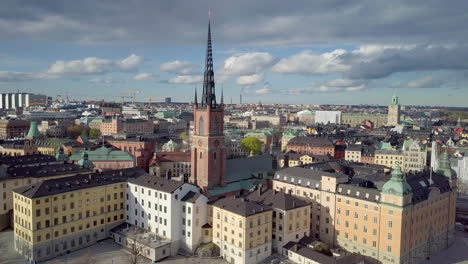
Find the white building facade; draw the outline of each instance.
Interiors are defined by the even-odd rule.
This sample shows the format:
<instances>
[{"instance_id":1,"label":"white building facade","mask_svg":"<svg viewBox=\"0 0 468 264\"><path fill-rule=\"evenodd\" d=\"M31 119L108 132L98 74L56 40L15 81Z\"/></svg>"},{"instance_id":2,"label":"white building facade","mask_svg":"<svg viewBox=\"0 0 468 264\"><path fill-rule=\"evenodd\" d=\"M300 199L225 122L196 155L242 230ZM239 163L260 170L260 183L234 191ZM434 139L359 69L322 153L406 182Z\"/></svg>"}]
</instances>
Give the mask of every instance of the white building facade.
<instances>
[{"instance_id":1,"label":"white building facade","mask_svg":"<svg viewBox=\"0 0 468 264\"><path fill-rule=\"evenodd\" d=\"M127 191L126 207L127 213L127 223L137 226L171 241L171 254L174 255L181 249L192 252L196 249L203 239L201 231L203 225L207 223L207 199L204 195L200 194L200 190L194 185L186 183L148 175L144 175L136 179L129 180Z\"/></svg>"},{"instance_id":2,"label":"white building facade","mask_svg":"<svg viewBox=\"0 0 468 264\"><path fill-rule=\"evenodd\" d=\"M341 111L316 111L315 114L315 123L318 124L341 124Z\"/></svg>"}]
</instances>

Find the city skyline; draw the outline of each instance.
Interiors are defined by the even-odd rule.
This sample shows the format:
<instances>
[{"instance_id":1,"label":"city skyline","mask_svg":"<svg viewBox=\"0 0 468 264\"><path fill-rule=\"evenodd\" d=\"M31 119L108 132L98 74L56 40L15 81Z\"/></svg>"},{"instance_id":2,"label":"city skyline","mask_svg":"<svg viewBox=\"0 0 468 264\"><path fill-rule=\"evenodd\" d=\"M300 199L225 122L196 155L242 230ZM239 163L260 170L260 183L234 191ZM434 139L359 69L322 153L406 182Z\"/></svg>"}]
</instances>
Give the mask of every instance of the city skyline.
<instances>
[{"instance_id":1,"label":"city skyline","mask_svg":"<svg viewBox=\"0 0 468 264\"><path fill-rule=\"evenodd\" d=\"M218 89L224 88L225 102L238 102L241 92L245 102L308 104L389 104L391 96L395 92L400 96L402 105L432 105L465 106L464 96L468 96L466 73L468 68L466 47L463 43L468 30L452 26L465 22L463 2L449 4L424 1L424 8L416 3L384 4L369 2L342 1L308 2L289 5L280 1L266 4L243 1L234 3L205 1L189 6L181 0L168 3L139 3L116 2L111 6L104 3L85 2L63 5L28 2L20 4L8 0L0 12L0 89L4 92L24 91L52 95L67 95L78 100L102 99L119 101L122 95L130 96L129 89L139 89L138 102L152 96L158 102L168 95L175 101L191 101L195 86L201 92L205 40L203 36L208 21L207 10L212 9L215 77Z\"/></svg>"}]
</instances>

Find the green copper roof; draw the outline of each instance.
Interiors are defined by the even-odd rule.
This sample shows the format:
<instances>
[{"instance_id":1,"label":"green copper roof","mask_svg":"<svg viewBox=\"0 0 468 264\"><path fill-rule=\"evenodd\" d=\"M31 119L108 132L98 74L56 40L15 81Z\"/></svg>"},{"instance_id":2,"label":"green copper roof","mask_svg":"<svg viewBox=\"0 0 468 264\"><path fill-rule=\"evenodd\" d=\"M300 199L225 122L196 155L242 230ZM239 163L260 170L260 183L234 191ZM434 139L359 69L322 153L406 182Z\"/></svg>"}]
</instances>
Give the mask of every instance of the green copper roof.
<instances>
[{"instance_id":1,"label":"green copper roof","mask_svg":"<svg viewBox=\"0 0 468 264\"><path fill-rule=\"evenodd\" d=\"M155 117L163 119L166 118L172 118L177 116L177 114L173 111L162 111L157 113L156 112Z\"/></svg>"},{"instance_id":2,"label":"green copper roof","mask_svg":"<svg viewBox=\"0 0 468 264\"><path fill-rule=\"evenodd\" d=\"M403 196L412 192L410 185L406 182L406 178L402 171L399 163L398 162L396 166L393 170L391 174L391 179L385 183L383 187L382 188L382 192L387 194L394 195Z\"/></svg>"},{"instance_id":3,"label":"green copper roof","mask_svg":"<svg viewBox=\"0 0 468 264\"><path fill-rule=\"evenodd\" d=\"M132 161L134 160L133 156L129 153L124 151L116 150L112 150L105 147L102 147L92 151L85 151L89 158L89 160L94 161ZM80 151L78 151L70 157L70 160L75 161L77 161L81 159L84 153Z\"/></svg>"},{"instance_id":4,"label":"green copper roof","mask_svg":"<svg viewBox=\"0 0 468 264\"><path fill-rule=\"evenodd\" d=\"M30 126L29 132L25 138L28 139L36 139L42 137L42 136L39 131L37 121L31 121Z\"/></svg>"},{"instance_id":5,"label":"green copper roof","mask_svg":"<svg viewBox=\"0 0 468 264\"><path fill-rule=\"evenodd\" d=\"M245 137L251 137L264 138L272 136L272 132L267 130L259 130L257 131L252 131L245 134Z\"/></svg>"},{"instance_id":6,"label":"green copper roof","mask_svg":"<svg viewBox=\"0 0 468 264\"><path fill-rule=\"evenodd\" d=\"M60 146L57 151L57 152L56 156L55 156L58 161L68 161L68 157L64 152L64 150L62 146Z\"/></svg>"},{"instance_id":7,"label":"green copper roof","mask_svg":"<svg viewBox=\"0 0 468 264\"><path fill-rule=\"evenodd\" d=\"M420 150L424 150L426 149L426 145L422 144L419 140L407 139L403 141L403 150L409 150L410 146L414 144L418 144L418 146Z\"/></svg>"},{"instance_id":8,"label":"green copper roof","mask_svg":"<svg viewBox=\"0 0 468 264\"><path fill-rule=\"evenodd\" d=\"M439 162L439 167L437 171L437 173L441 174L447 177L449 180L450 181L455 178L456 178L455 174L451 168L449 159L447 151L445 150L441 155Z\"/></svg>"},{"instance_id":9,"label":"green copper roof","mask_svg":"<svg viewBox=\"0 0 468 264\"><path fill-rule=\"evenodd\" d=\"M85 152L82 152L81 157L78 161L77 164L82 167L85 168L93 168L94 166L93 162L90 159L89 161L89 157L87 151L83 151Z\"/></svg>"},{"instance_id":10,"label":"green copper roof","mask_svg":"<svg viewBox=\"0 0 468 264\"><path fill-rule=\"evenodd\" d=\"M399 105L399 101L398 96L394 94L392 97L392 101L391 104L392 106L396 106Z\"/></svg>"},{"instance_id":11,"label":"green copper roof","mask_svg":"<svg viewBox=\"0 0 468 264\"><path fill-rule=\"evenodd\" d=\"M378 149L381 150L391 150L394 148L390 145L392 144L388 142L382 142L378 145Z\"/></svg>"}]
</instances>

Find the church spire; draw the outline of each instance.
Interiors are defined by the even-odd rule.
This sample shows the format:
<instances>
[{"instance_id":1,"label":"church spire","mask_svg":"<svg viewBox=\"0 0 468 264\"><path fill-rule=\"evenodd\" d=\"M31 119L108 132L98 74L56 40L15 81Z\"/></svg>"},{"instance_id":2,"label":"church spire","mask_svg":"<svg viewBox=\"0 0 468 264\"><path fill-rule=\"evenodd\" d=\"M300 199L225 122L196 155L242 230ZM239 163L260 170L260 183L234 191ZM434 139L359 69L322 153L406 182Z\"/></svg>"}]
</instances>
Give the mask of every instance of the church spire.
<instances>
[{"instance_id":1,"label":"church spire","mask_svg":"<svg viewBox=\"0 0 468 264\"><path fill-rule=\"evenodd\" d=\"M221 99L220 103L223 104L224 104L224 99L223 90L224 90L222 86L221 93Z\"/></svg>"},{"instance_id":2,"label":"church spire","mask_svg":"<svg viewBox=\"0 0 468 264\"><path fill-rule=\"evenodd\" d=\"M197 93L197 89L195 86L194 104L194 105L198 105Z\"/></svg>"},{"instance_id":3,"label":"church spire","mask_svg":"<svg viewBox=\"0 0 468 264\"><path fill-rule=\"evenodd\" d=\"M210 25L210 19L208 25L208 30L207 47L206 52L205 67L203 87L202 101L201 102L202 106L209 106L215 109L216 105L215 86L214 79L213 63L212 52L211 32Z\"/></svg>"}]
</instances>

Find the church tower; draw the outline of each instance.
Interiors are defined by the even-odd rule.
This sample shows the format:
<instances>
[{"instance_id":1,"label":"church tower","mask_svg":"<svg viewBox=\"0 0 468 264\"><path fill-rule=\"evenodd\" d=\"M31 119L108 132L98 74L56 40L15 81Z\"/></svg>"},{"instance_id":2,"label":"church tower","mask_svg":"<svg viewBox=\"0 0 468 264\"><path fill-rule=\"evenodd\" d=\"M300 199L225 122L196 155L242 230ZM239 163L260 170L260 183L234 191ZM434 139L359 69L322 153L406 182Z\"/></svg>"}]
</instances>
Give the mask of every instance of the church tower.
<instances>
[{"instance_id":1,"label":"church tower","mask_svg":"<svg viewBox=\"0 0 468 264\"><path fill-rule=\"evenodd\" d=\"M208 35L204 77L203 90L200 103L198 100L196 90L194 101L194 128L192 136L191 157L191 175L190 182L196 184L205 191L213 188L217 186L224 186L226 183L225 177L226 159L226 154L224 144L224 135L223 131L224 119L224 107L222 95L220 105L216 100L212 53L210 22L208 23Z\"/></svg>"},{"instance_id":2,"label":"church tower","mask_svg":"<svg viewBox=\"0 0 468 264\"><path fill-rule=\"evenodd\" d=\"M397 96L394 94L392 98L392 101L388 108L388 118L387 125L390 126L396 126L400 124L400 108L401 108L399 103L398 96Z\"/></svg>"}]
</instances>

